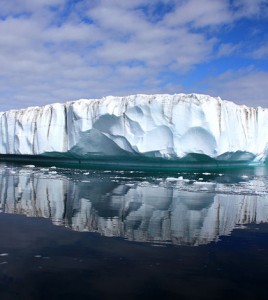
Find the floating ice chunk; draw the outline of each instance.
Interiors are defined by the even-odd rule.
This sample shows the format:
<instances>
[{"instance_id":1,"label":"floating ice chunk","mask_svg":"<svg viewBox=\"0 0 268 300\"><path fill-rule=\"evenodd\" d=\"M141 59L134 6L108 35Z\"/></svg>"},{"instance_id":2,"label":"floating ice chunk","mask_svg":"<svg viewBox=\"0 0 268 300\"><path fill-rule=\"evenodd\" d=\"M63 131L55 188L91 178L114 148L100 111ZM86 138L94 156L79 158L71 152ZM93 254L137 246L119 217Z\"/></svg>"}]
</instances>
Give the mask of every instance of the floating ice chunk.
<instances>
[{"instance_id":1,"label":"floating ice chunk","mask_svg":"<svg viewBox=\"0 0 268 300\"><path fill-rule=\"evenodd\" d=\"M135 187L135 184L133 183L126 183L125 185L129 187Z\"/></svg>"},{"instance_id":2,"label":"floating ice chunk","mask_svg":"<svg viewBox=\"0 0 268 300\"><path fill-rule=\"evenodd\" d=\"M144 181L140 183L139 186L150 186L150 183L146 181Z\"/></svg>"},{"instance_id":3,"label":"floating ice chunk","mask_svg":"<svg viewBox=\"0 0 268 300\"><path fill-rule=\"evenodd\" d=\"M176 182L178 179L179 178L171 177L167 177L166 180L168 182Z\"/></svg>"},{"instance_id":4,"label":"floating ice chunk","mask_svg":"<svg viewBox=\"0 0 268 300\"><path fill-rule=\"evenodd\" d=\"M211 182L199 181L195 181L192 183L196 185L209 186L214 186L217 184L215 182Z\"/></svg>"},{"instance_id":5,"label":"floating ice chunk","mask_svg":"<svg viewBox=\"0 0 268 300\"><path fill-rule=\"evenodd\" d=\"M196 185L203 185L205 183L198 181L194 181L193 184Z\"/></svg>"}]
</instances>

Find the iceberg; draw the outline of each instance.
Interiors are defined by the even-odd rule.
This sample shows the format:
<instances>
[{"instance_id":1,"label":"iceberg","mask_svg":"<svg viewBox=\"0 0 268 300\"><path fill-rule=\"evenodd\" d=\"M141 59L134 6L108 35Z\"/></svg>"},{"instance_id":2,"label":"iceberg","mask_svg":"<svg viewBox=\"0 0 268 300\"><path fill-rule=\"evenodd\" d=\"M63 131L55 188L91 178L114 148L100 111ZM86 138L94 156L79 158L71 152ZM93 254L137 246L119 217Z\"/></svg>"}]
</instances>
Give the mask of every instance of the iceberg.
<instances>
[{"instance_id":1,"label":"iceberg","mask_svg":"<svg viewBox=\"0 0 268 300\"><path fill-rule=\"evenodd\" d=\"M255 108L249 107L206 95L196 94L177 94L171 95L165 94L147 95L140 94L123 97L108 96L101 99L84 99L62 103L57 103L40 107L30 107L26 109L6 111L0 113L0 156L2 160L8 157L47 158L57 158L73 160L79 162L94 161L96 164L109 161L127 165L133 164L148 165L156 163L160 166L171 164L206 163L224 164L233 162L238 163L255 164L264 163L268 155L268 110L260 107Z\"/></svg>"}]
</instances>

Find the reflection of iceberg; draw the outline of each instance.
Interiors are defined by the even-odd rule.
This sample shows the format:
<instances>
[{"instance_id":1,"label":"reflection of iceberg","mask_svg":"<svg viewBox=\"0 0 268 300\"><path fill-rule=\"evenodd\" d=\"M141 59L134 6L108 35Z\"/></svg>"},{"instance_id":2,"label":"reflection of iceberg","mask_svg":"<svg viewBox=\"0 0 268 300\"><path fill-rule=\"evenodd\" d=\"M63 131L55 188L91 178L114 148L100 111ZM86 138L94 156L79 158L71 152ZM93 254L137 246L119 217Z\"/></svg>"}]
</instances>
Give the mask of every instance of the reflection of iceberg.
<instances>
[{"instance_id":1,"label":"reflection of iceberg","mask_svg":"<svg viewBox=\"0 0 268 300\"><path fill-rule=\"evenodd\" d=\"M97 232L106 236L120 236L134 241L169 242L176 244L195 245L205 244L218 238L220 235L229 235L237 224L259 223L268 221L268 199L266 195L218 194L214 192L198 192L181 190L173 186L158 186L148 183L141 183L123 184L119 182L115 182L113 178L100 179L91 175L86 182L78 181L56 174L38 172L27 169L7 169L1 169L0 176L0 191L1 207L4 212L24 214L28 216L50 217L54 224L63 224L75 230Z\"/></svg>"}]
</instances>

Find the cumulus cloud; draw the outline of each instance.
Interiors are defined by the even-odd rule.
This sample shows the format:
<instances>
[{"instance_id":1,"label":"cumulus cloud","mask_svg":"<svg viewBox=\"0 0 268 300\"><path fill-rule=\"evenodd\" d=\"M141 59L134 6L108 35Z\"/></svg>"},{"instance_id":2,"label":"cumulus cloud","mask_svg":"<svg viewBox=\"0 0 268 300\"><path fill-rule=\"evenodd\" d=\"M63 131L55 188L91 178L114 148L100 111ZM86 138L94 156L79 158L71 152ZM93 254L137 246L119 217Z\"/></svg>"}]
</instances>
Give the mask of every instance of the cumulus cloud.
<instances>
[{"instance_id":1,"label":"cumulus cloud","mask_svg":"<svg viewBox=\"0 0 268 300\"><path fill-rule=\"evenodd\" d=\"M0 110L30 106L81 98L101 97L107 95L123 95L135 93L182 92L187 90L180 80L184 75L194 73L199 67L214 60L239 52L242 46L240 42L222 40L220 35L224 29L230 30L237 19L259 17L261 8L265 12L264 5L266 0L249 1L245 0L234 0L232 7L229 1L215 0L159 0L154 2L147 0L94 0L90 1L82 0L77 1L69 0L1 0L0 21ZM254 48L250 54L252 58L263 59L267 52L267 46L264 42L258 49ZM194 85L191 90L195 92Z\"/></svg>"}]
</instances>

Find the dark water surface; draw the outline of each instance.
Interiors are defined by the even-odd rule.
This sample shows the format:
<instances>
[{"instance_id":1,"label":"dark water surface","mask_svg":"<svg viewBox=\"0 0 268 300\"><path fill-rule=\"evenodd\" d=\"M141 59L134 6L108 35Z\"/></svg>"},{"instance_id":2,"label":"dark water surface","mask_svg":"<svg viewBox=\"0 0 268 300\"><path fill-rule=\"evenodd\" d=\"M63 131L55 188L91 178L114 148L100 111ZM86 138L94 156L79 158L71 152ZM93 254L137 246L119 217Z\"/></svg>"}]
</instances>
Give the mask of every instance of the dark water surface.
<instances>
[{"instance_id":1,"label":"dark water surface","mask_svg":"<svg viewBox=\"0 0 268 300\"><path fill-rule=\"evenodd\" d=\"M268 171L266 167L222 169L223 170L162 173L153 173L122 171L91 171L2 164L0 170L0 299L122 299L217 299L267 299L268 249Z\"/></svg>"}]
</instances>

